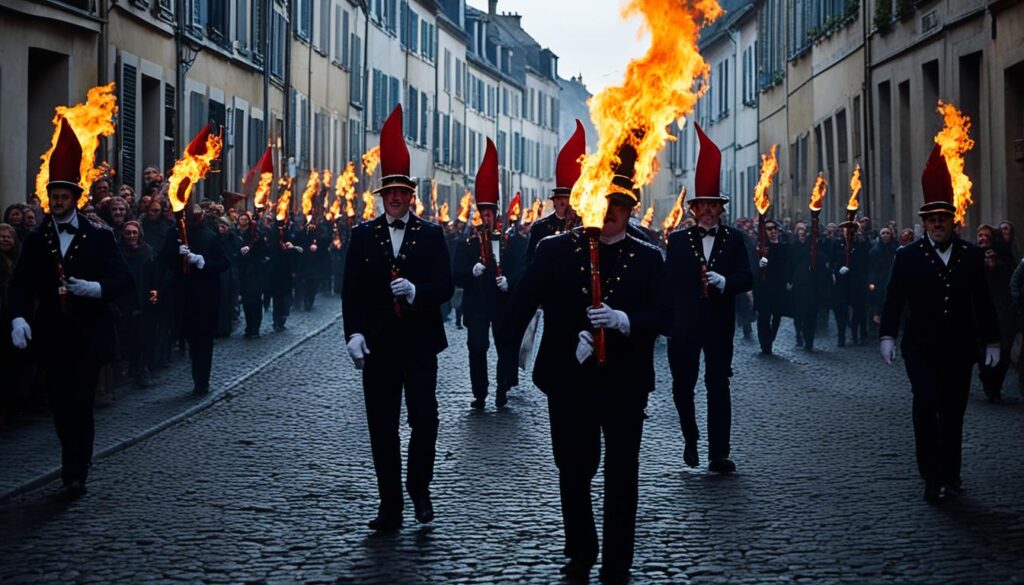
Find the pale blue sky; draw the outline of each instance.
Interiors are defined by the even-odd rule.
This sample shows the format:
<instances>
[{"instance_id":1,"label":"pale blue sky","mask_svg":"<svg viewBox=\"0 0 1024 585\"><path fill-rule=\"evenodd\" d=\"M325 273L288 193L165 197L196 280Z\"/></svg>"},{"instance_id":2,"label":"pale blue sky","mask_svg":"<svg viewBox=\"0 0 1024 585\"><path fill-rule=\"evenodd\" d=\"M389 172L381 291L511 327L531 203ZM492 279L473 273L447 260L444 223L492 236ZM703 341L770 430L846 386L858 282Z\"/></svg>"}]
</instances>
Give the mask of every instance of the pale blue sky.
<instances>
[{"instance_id":1,"label":"pale blue sky","mask_svg":"<svg viewBox=\"0 0 1024 585\"><path fill-rule=\"evenodd\" d=\"M499 0L496 11L522 14L522 27L543 46L550 48L559 56L559 73L564 79L582 73L584 83L594 95L606 86L621 83L628 60L642 55L647 46L648 39L638 40L639 18L624 22L619 15L625 0ZM484 12L488 9L488 0L468 0L468 4Z\"/></svg>"}]
</instances>

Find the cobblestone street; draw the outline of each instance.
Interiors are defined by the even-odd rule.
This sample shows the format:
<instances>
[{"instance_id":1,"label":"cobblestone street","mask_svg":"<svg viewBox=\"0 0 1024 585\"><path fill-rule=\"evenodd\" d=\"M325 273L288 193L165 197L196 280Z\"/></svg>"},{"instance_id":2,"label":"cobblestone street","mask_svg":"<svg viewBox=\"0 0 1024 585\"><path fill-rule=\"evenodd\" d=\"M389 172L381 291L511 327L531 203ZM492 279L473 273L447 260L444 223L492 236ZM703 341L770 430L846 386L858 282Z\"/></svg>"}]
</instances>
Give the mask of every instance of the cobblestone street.
<instances>
[{"instance_id":1,"label":"cobblestone street","mask_svg":"<svg viewBox=\"0 0 1024 585\"><path fill-rule=\"evenodd\" d=\"M364 525L376 512L376 495L359 375L344 352L340 322L335 322L248 379L208 409L94 465L87 496L68 504L53 483L0 506L0 582L133 582L548 583L557 581L562 543L556 472L551 455L545 399L524 376L507 409L495 411L491 394L486 412L471 411L464 332L447 323L450 348L440 356L439 395L441 422L433 495L438 518L427 526L415 525L408 502L405 526L398 534L375 536ZM907 583L1024 583L1024 466L1021 462L1024 407L1013 388L1009 404L992 405L975 391L968 407L964 449L964 498L935 508L923 502L914 459L909 390L902 364L883 366L874 343L839 349L833 336L823 336L814 355L795 350L789 322L781 329L775 357L759 356L756 341L738 339L733 382L733 455L739 473L723 477L707 473L705 444L700 469L686 469L663 341L656 350L658 388L651 398L642 449L634 583Z\"/></svg>"}]
</instances>

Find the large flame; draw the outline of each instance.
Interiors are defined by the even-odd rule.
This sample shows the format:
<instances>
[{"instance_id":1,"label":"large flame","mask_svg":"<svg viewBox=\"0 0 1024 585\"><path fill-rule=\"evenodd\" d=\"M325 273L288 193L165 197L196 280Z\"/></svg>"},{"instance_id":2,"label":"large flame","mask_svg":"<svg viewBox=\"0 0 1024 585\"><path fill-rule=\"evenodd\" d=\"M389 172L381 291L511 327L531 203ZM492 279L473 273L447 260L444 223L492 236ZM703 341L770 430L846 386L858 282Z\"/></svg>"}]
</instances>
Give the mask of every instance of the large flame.
<instances>
[{"instance_id":1,"label":"large flame","mask_svg":"<svg viewBox=\"0 0 1024 585\"><path fill-rule=\"evenodd\" d=\"M415 215L422 218L426 210L425 206L419 198L418 195L414 194L413 199L413 208L415 211Z\"/></svg>"},{"instance_id":2,"label":"large flame","mask_svg":"<svg viewBox=\"0 0 1024 585\"><path fill-rule=\"evenodd\" d=\"M284 190L279 197L277 202L276 219L281 222L285 221L287 218L291 202L292 190L292 181L290 178L286 179L282 177L281 181L278 182L284 185Z\"/></svg>"},{"instance_id":3,"label":"large flame","mask_svg":"<svg viewBox=\"0 0 1024 585\"><path fill-rule=\"evenodd\" d=\"M532 223L535 219L535 213L533 208L528 208L524 213L522 222L522 225L528 225Z\"/></svg>"},{"instance_id":4,"label":"large flame","mask_svg":"<svg viewBox=\"0 0 1024 585\"><path fill-rule=\"evenodd\" d=\"M810 210L815 211L820 211L827 191L828 185L823 173L819 172L812 191L809 203Z\"/></svg>"},{"instance_id":5,"label":"large flame","mask_svg":"<svg viewBox=\"0 0 1024 585\"><path fill-rule=\"evenodd\" d=\"M368 176L372 175L375 171L380 161L380 146L375 146L362 155L362 163L364 172Z\"/></svg>"},{"instance_id":6,"label":"large flame","mask_svg":"<svg viewBox=\"0 0 1024 585\"><path fill-rule=\"evenodd\" d=\"M859 164L857 164L851 177L850 184L851 195L847 207L847 211L857 211L859 208L859 196L862 186L860 175L861 173Z\"/></svg>"},{"instance_id":7,"label":"large flame","mask_svg":"<svg viewBox=\"0 0 1024 585\"><path fill-rule=\"evenodd\" d=\"M441 204L438 215L438 223L442 223L442 224L450 222L449 209L449 205L447 201Z\"/></svg>"},{"instance_id":8,"label":"large flame","mask_svg":"<svg viewBox=\"0 0 1024 585\"><path fill-rule=\"evenodd\" d=\"M344 203L346 217L353 217L355 214L354 204L355 194L355 184L359 181L355 171L355 165L350 161L341 175L337 176L335 187L335 197L331 211L332 218L338 218L341 214L343 202Z\"/></svg>"},{"instance_id":9,"label":"large flame","mask_svg":"<svg viewBox=\"0 0 1024 585\"><path fill-rule=\"evenodd\" d=\"M723 12L716 0L690 0L686 2L657 0L630 0L622 10L622 17L643 16L645 30L651 34L651 45L645 55L629 62L623 84L604 89L589 101L590 116L600 136L598 152L583 157L581 175L571 193L571 205L581 217L585 228L602 227L607 203L606 195L612 190L613 166L618 162L617 153L621 145L628 142L637 150L637 157L633 179L636 186L648 185L654 177L656 156L670 138L668 126L691 112L699 97L705 92L710 69L699 53L697 44L700 28L716 19ZM704 80L698 87L697 80Z\"/></svg>"},{"instance_id":10,"label":"large flame","mask_svg":"<svg viewBox=\"0 0 1024 585\"><path fill-rule=\"evenodd\" d=\"M366 221L374 219L376 216L376 199L372 192L372 191L367 190L362 193L362 198L364 205L362 219Z\"/></svg>"},{"instance_id":11,"label":"large flame","mask_svg":"<svg viewBox=\"0 0 1024 585\"><path fill-rule=\"evenodd\" d=\"M430 200L431 212L434 220L436 221L439 217L438 189L438 185L436 181L432 181L431 188L431 196Z\"/></svg>"},{"instance_id":12,"label":"large flame","mask_svg":"<svg viewBox=\"0 0 1024 585\"><path fill-rule=\"evenodd\" d=\"M769 194L769 190L772 184L773 176L778 172L778 162L776 156L777 144L771 146L770 151L768 155L761 154L761 173L758 181L755 186L754 199L754 203L757 210L760 215L764 215L772 204L771 199Z\"/></svg>"},{"instance_id":13,"label":"large flame","mask_svg":"<svg viewBox=\"0 0 1024 585\"><path fill-rule=\"evenodd\" d=\"M321 174L321 179L323 186L323 196L322 209L325 217L328 221L332 220L334 216L331 213L332 208L330 204L330 198L333 176L332 170L324 169Z\"/></svg>"},{"instance_id":14,"label":"large flame","mask_svg":"<svg viewBox=\"0 0 1024 585\"><path fill-rule=\"evenodd\" d=\"M186 148L183 157L176 162L171 172L168 182L167 195L172 211L179 212L183 210L189 201L194 186L207 175L210 169L211 162L220 156L223 145L222 135L210 133L207 137L205 153L196 155L190 154Z\"/></svg>"},{"instance_id":15,"label":"large flame","mask_svg":"<svg viewBox=\"0 0 1024 585\"><path fill-rule=\"evenodd\" d=\"M650 228L653 222L655 210L653 203L646 211L641 221L641 226L645 228Z\"/></svg>"},{"instance_id":16,"label":"large flame","mask_svg":"<svg viewBox=\"0 0 1024 585\"><path fill-rule=\"evenodd\" d=\"M264 172L266 173L261 173L254 197L254 205L256 209L261 209L269 204L269 197L271 185L273 181L273 172Z\"/></svg>"},{"instance_id":17,"label":"large flame","mask_svg":"<svg viewBox=\"0 0 1024 585\"><path fill-rule=\"evenodd\" d=\"M313 199L319 190L320 185L319 176L319 172L315 168L310 171L304 191L301 197L301 205L302 213L306 216L308 221L312 217Z\"/></svg>"},{"instance_id":18,"label":"large flame","mask_svg":"<svg viewBox=\"0 0 1024 585\"><path fill-rule=\"evenodd\" d=\"M457 215L457 220L460 222L465 223L469 221L470 208L472 204L472 194L467 190L461 199L459 209Z\"/></svg>"},{"instance_id":19,"label":"large flame","mask_svg":"<svg viewBox=\"0 0 1024 585\"><path fill-rule=\"evenodd\" d=\"M48 197L46 185L49 181L49 161L59 136L61 119L66 117L81 145L83 154L80 166L80 185L84 191L79 200L79 206L84 206L89 200L89 192L92 182L110 170L106 163L96 166L96 151L99 145L99 138L111 136L115 133L115 119L117 108L114 82L103 86L96 86L87 91L87 101L70 107L58 106L52 121L54 128L50 147L40 158L41 162L35 183L35 193L39 198L44 212L49 213Z\"/></svg>"},{"instance_id":20,"label":"large flame","mask_svg":"<svg viewBox=\"0 0 1024 585\"><path fill-rule=\"evenodd\" d=\"M531 218L528 223L538 220L542 217L543 208L544 206L543 202L539 199L534 199L530 209L531 213Z\"/></svg>"},{"instance_id":21,"label":"large flame","mask_svg":"<svg viewBox=\"0 0 1024 585\"><path fill-rule=\"evenodd\" d=\"M673 207L663 221L662 228L665 231L672 231L679 225L684 215L684 204L686 193L685 185L681 190Z\"/></svg>"},{"instance_id":22,"label":"large flame","mask_svg":"<svg viewBox=\"0 0 1024 585\"><path fill-rule=\"evenodd\" d=\"M935 143L939 145L952 180L954 199L956 209L954 218L955 224L964 225L967 210L973 202L971 193L972 181L964 172L964 154L973 148L975 142L969 135L971 124L970 118L964 115L953 105L939 100L937 110L944 118L944 127L934 138Z\"/></svg>"},{"instance_id":23,"label":"large flame","mask_svg":"<svg viewBox=\"0 0 1024 585\"><path fill-rule=\"evenodd\" d=\"M472 215L471 224L473 228L478 227L482 225L482 221L477 207L474 203L472 206Z\"/></svg>"}]
</instances>

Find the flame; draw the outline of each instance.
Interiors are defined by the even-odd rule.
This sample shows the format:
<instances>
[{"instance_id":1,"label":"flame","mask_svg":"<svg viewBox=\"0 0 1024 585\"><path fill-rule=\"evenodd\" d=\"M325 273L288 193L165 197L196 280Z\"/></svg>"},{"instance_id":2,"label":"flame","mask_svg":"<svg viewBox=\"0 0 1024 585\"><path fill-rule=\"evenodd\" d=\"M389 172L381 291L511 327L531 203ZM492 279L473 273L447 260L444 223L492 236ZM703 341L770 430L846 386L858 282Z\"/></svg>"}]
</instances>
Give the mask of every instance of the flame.
<instances>
[{"instance_id":1,"label":"flame","mask_svg":"<svg viewBox=\"0 0 1024 585\"><path fill-rule=\"evenodd\" d=\"M223 145L222 135L215 135L211 133L207 137L205 153L193 155L186 150L182 158L177 161L172 169L168 183L167 195L172 211L179 212L183 210L189 201L191 193L196 183L204 178L209 171L211 162L220 156Z\"/></svg>"},{"instance_id":2,"label":"flame","mask_svg":"<svg viewBox=\"0 0 1024 585\"><path fill-rule=\"evenodd\" d=\"M939 145L952 180L954 199L956 209L954 219L956 224L963 225L968 207L973 203L971 191L973 185L971 180L964 172L964 154L974 147L975 142L969 135L972 123L969 117L964 115L953 105L939 100L937 110L944 118L944 127L934 138L935 143Z\"/></svg>"},{"instance_id":3,"label":"flame","mask_svg":"<svg viewBox=\"0 0 1024 585\"><path fill-rule=\"evenodd\" d=\"M80 207L89 202L89 190L93 181L110 171L106 162L96 167L95 160L100 137L112 136L115 132L115 119L117 108L114 82L103 86L97 86L88 90L86 102L69 107L59 105L52 120L54 127L50 148L40 157L41 164L35 183L35 193L39 198L44 212L49 214L48 197L46 185L49 181L49 161L59 136L61 119L66 117L82 147L83 155L80 166L80 179L79 184L83 190L83 194L78 203Z\"/></svg>"},{"instance_id":4,"label":"flame","mask_svg":"<svg viewBox=\"0 0 1024 585\"><path fill-rule=\"evenodd\" d=\"M436 181L432 181L430 202L432 215L435 221L439 218L438 193L438 185Z\"/></svg>"},{"instance_id":5,"label":"flame","mask_svg":"<svg viewBox=\"0 0 1024 585\"><path fill-rule=\"evenodd\" d=\"M470 209L472 202L472 194L467 190L460 201L460 206L457 215L457 221L464 223L468 222Z\"/></svg>"},{"instance_id":6,"label":"flame","mask_svg":"<svg viewBox=\"0 0 1024 585\"><path fill-rule=\"evenodd\" d=\"M331 213L332 208L329 202L330 198L330 191L333 177L333 173L328 169L324 169L321 174L321 178L324 190L322 206L324 216L328 221L332 220L334 216Z\"/></svg>"},{"instance_id":7,"label":"flame","mask_svg":"<svg viewBox=\"0 0 1024 585\"><path fill-rule=\"evenodd\" d=\"M438 215L438 223L446 223L450 222L449 209L449 205L447 201L441 204Z\"/></svg>"},{"instance_id":8,"label":"flame","mask_svg":"<svg viewBox=\"0 0 1024 585\"><path fill-rule=\"evenodd\" d=\"M276 219L281 222L286 221L291 202L292 190L292 181L290 178L286 179L283 176L278 185L284 185L284 192L278 197L277 206Z\"/></svg>"},{"instance_id":9,"label":"flame","mask_svg":"<svg viewBox=\"0 0 1024 585\"><path fill-rule=\"evenodd\" d=\"M522 225L529 225L534 221L535 217L534 211L532 208L528 208L524 213L522 222Z\"/></svg>"},{"instance_id":10,"label":"flame","mask_svg":"<svg viewBox=\"0 0 1024 585\"><path fill-rule=\"evenodd\" d=\"M777 144L771 146L770 151L768 155L761 155L762 164L760 177L755 187L754 200L755 207L760 215L764 215L772 204L768 191L772 184L772 179L778 170L778 164L776 156Z\"/></svg>"},{"instance_id":11,"label":"flame","mask_svg":"<svg viewBox=\"0 0 1024 585\"><path fill-rule=\"evenodd\" d=\"M590 116L600 136L597 153L584 156L580 177L573 189L570 202L588 229L602 227L607 203L606 196L611 188L612 171L620 145L628 142L637 150L637 158L633 179L636 186L648 185L654 177L656 156L670 138L668 126L691 112L699 97L706 91L710 68L700 55L697 43L701 26L715 20L723 12L716 0L690 0L686 2L667 2L663 0L630 0L621 13L624 18L640 15L644 20L644 27L651 37L651 45L645 55L629 62L623 84L604 89L589 101Z\"/></svg>"},{"instance_id":12,"label":"flame","mask_svg":"<svg viewBox=\"0 0 1024 585\"><path fill-rule=\"evenodd\" d=\"M270 188L273 181L273 173L268 172L266 173L261 173L254 197L254 205L256 209L261 209L269 204L269 198Z\"/></svg>"},{"instance_id":13,"label":"flame","mask_svg":"<svg viewBox=\"0 0 1024 585\"><path fill-rule=\"evenodd\" d=\"M822 208L822 203L827 192L828 184L824 177L823 173L820 171L813 187L809 204L810 211L820 211Z\"/></svg>"},{"instance_id":14,"label":"flame","mask_svg":"<svg viewBox=\"0 0 1024 585\"><path fill-rule=\"evenodd\" d=\"M367 176L372 175L375 171L380 161L380 146L375 146L362 155L362 162L364 171Z\"/></svg>"},{"instance_id":15,"label":"flame","mask_svg":"<svg viewBox=\"0 0 1024 585\"><path fill-rule=\"evenodd\" d=\"M307 218L307 220L311 219L312 215L313 199L319 189L319 173L315 168L310 171L304 191L301 197L301 206L302 212Z\"/></svg>"},{"instance_id":16,"label":"flame","mask_svg":"<svg viewBox=\"0 0 1024 585\"><path fill-rule=\"evenodd\" d=\"M535 199L532 204L530 209L531 213L531 217L530 222L535 221L541 218L544 206L543 202L539 199Z\"/></svg>"},{"instance_id":17,"label":"flame","mask_svg":"<svg viewBox=\"0 0 1024 585\"><path fill-rule=\"evenodd\" d=\"M679 225L684 215L684 204L686 193L685 185L681 190L673 207L664 220L662 225L663 231L672 231Z\"/></svg>"},{"instance_id":18,"label":"flame","mask_svg":"<svg viewBox=\"0 0 1024 585\"><path fill-rule=\"evenodd\" d=\"M847 207L847 211L857 211L859 208L859 204L858 197L862 187L860 176L861 173L859 164L857 164L851 177L850 183L851 195Z\"/></svg>"},{"instance_id":19,"label":"flame","mask_svg":"<svg viewBox=\"0 0 1024 585\"><path fill-rule=\"evenodd\" d=\"M337 176L335 187L335 198L330 212L332 219L340 217L343 203L344 202L346 217L353 217L355 214L354 204L355 192L355 185L358 181L354 164L350 161L341 175Z\"/></svg>"},{"instance_id":20,"label":"flame","mask_svg":"<svg viewBox=\"0 0 1024 585\"><path fill-rule=\"evenodd\" d=\"M473 228L478 227L482 225L482 220L476 205L474 203L472 206L472 217L471 224Z\"/></svg>"},{"instance_id":21,"label":"flame","mask_svg":"<svg viewBox=\"0 0 1024 585\"><path fill-rule=\"evenodd\" d=\"M655 209L653 203L646 211L640 223L642 227L646 228L650 228L653 222Z\"/></svg>"},{"instance_id":22,"label":"flame","mask_svg":"<svg viewBox=\"0 0 1024 585\"><path fill-rule=\"evenodd\" d=\"M418 197L419 196L414 194L413 199L413 209L415 210L415 214L419 217L424 217L424 213L426 209L425 205L422 202Z\"/></svg>"},{"instance_id":23,"label":"flame","mask_svg":"<svg viewBox=\"0 0 1024 585\"><path fill-rule=\"evenodd\" d=\"M371 190L365 190L362 195L362 199L364 204L364 208L362 216L362 219L367 221L376 218L376 199Z\"/></svg>"}]
</instances>

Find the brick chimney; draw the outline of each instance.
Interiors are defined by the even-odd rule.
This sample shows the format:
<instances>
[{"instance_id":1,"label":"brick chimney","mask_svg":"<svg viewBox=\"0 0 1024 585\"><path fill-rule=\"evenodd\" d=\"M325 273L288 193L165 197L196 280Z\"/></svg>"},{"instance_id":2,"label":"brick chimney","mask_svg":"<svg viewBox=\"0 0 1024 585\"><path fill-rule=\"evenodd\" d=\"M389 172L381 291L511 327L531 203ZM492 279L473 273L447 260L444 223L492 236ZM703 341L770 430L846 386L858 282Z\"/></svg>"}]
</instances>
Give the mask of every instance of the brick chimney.
<instances>
[{"instance_id":1,"label":"brick chimney","mask_svg":"<svg viewBox=\"0 0 1024 585\"><path fill-rule=\"evenodd\" d=\"M488 0L488 15L492 18L496 16L497 12L496 7L497 9L497 0Z\"/></svg>"}]
</instances>

